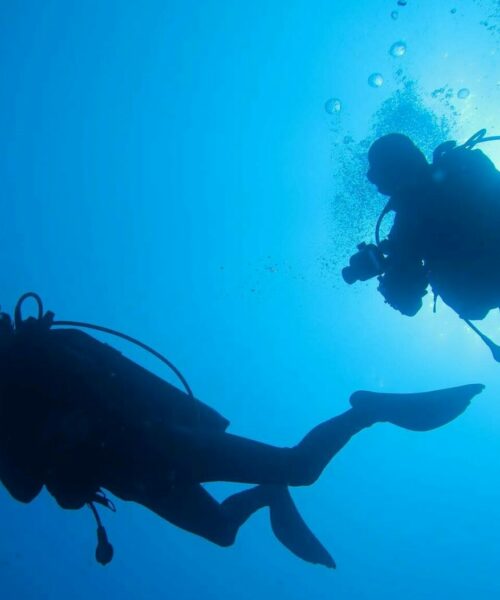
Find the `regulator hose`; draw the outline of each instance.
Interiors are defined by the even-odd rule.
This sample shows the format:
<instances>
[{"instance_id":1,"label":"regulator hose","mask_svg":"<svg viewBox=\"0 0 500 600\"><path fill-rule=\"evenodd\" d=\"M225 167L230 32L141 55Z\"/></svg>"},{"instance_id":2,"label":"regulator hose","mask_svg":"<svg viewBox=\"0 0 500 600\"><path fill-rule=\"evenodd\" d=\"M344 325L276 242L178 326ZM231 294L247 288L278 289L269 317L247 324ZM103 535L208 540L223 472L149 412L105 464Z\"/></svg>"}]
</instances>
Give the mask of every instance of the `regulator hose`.
<instances>
[{"instance_id":1,"label":"regulator hose","mask_svg":"<svg viewBox=\"0 0 500 600\"><path fill-rule=\"evenodd\" d=\"M27 299L31 298L35 300L37 307L37 320L41 322L45 321L48 328L52 326L67 327L75 327L89 329L105 333L125 340L143 349L154 356L168 367L178 378L191 398L195 397L186 379L174 364L158 351L133 337L118 331L106 327L85 322L62 320L54 320L54 313L51 312L43 313L43 303L39 295L33 292L27 292L21 296L16 305L15 310L15 328L22 327L24 320L22 316L22 306Z\"/></svg>"}]
</instances>

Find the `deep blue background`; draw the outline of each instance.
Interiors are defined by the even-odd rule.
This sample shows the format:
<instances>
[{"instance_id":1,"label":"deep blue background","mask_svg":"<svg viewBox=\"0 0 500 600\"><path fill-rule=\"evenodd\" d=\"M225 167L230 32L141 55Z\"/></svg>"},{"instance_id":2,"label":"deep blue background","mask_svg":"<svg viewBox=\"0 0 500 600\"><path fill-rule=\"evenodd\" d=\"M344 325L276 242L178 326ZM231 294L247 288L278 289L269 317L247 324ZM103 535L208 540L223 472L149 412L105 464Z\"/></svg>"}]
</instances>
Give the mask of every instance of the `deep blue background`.
<instances>
[{"instance_id":1,"label":"deep blue background","mask_svg":"<svg viewBox=\"0 0 500 600\"><path fill-rule=\"evenodd\" d=\"M232 420L231 431L276 444L293 444L314 424L346 408L349 394L356 389L415 391L481 381L488 387L463 418L441 430L421 435L381 425L361 434L335 461L316 485L293 492L302 513L337 560L339 570L332 572L300 562L274 541L265 512L254 517L240 533L235 547L224 550L173 528L138 506L120 503L118 515L104 515L117 556L105 570L93 562L95 534L90 512L62 512L46 493L26 508L0 490L0 563L2 598L87 599L95 595L126 599L167 597L184 599L327 598L348 599L498 598L500 541L500 400L499 369L482 346L443 304L434 316L429 305L415 319L406 319L383 304L372 282L355 289L342 285L335 253L345 256L345 238L331 220L332 201L342 182L336 178L332 145L347 134L368 135L376 108L397 88L389 46L400 38L408 43L408 54L400 60L408 77L418 83L424 105L439 112L430 93L440 86L470 87L471 97L457 104L452 124L461 140L485 125L494 133L499 100L498 33L480 22L498 23L498 2L410 0L396 21L389 18L396 1L175 1L13 0L0 7L0 138L2 309L10 311L21 292L35 289L59 318L88 320L126 331L165 352L187 375L196 394ZM332 95L344 103L334 127L322 105ZM387 83L375 91L366 82L374 70L383 73ZM490 332L500 338L500 323L496 314L488 324ZM128 354L163 373L150 359L131 350ZM212 485L213 492L223 497L232 487ZM500 166L500 147L486 149Z\"/></svg>"}]
</instances>

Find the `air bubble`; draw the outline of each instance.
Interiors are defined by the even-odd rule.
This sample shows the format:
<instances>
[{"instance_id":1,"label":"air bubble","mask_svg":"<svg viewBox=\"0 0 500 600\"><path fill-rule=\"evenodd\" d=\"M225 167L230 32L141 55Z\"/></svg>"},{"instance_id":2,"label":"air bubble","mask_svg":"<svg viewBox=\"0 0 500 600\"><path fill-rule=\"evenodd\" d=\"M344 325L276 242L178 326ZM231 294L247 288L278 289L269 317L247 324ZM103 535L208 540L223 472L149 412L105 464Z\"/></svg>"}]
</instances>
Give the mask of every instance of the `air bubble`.
<instances>
[{"instance_id":1,"label":"air bubble","mask_svg":"<svg viewBox=\"0 0 500 600\"><path fill-rule=\"evenodd\" d=\"M462 100L468 98L470 94L470 90L467 88L461 88L457 93L457 97Z\"/></svg>"},{"instance_id":2,"label":"air bubble","mask_svg":"<svg viewBox=\"0 0 500 600\"><path fill-rule=\"evenodd\" d=\"M334 114L339 113L342 109L342 104L339 98L331 98L330 99L326 101L324 106L326 112L333 115Z\"/></svg>"},{"instance_id":3,"label":"air bubble","mask_svg":"<svg viewBox=\"0 0 500 600\"><path fill-rule=\"evenodd\" d=\"M384 81L384 80L383 76L379 73L373 73L369 76L368 80L368 84L372 87L375 88L379 88L383 85Z\"/></svg>"},{"instance_id":4,"label":"air bubble","mask_svg":"<svg viewBox=\"0 0 500 600\"><path fill-rule=\"evenodd\" d=\"M399 17L399 12L397 10L393 10L391 13L391 17L393 20L397 20Z\"/></svg>"},{"instance_id":5,"label":"air bubble","mask_svg":"<svg viewBox=\"0 0 500 600\"><path fill-rule=\"evenodd\" d=\"M406 53L407 48L406 43L402 41L394 42L391 46L389 52L392 56L396 58L404 56Z\"/></svg>"}]
</instances>

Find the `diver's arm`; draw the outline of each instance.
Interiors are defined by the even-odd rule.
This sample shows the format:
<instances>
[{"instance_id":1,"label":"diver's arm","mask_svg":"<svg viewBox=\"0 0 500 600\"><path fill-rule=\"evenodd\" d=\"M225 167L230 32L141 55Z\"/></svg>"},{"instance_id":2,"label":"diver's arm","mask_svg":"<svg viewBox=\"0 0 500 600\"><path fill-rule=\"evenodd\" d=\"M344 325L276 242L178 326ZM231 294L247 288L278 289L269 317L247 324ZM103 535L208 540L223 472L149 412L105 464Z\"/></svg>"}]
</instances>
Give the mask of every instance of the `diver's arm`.
<instances>
[{"instance_id":1,"label":"diver's arm","mask_svg":"<svg viewBox=\"0 0 500 600\"><path fill-rule=\"evenodd\" d=\"M389 266L384 274L379 277L379 283L378 290L383 296L388 304L395 309L407 316L413 316L419 311L422 306L422 298L426 295L428 284L427 272L425 268L422 264L409 264L404 266L400 265L397 268Z\"/></svg>"},{"instance_id":2,"label":"diver's arm","mask_svg":"<svg viewBox=\"0 0 500 600\"><path fill-rule=\"evenodd\" d=\"M379 285L378 289L388 304L405 315L414 316L422 306L422 299L429 284L427 270L420 254L417 233L411 223L397 214L396 219L387 239L383 241L382 250L387 257L385 272L379 278Z\"/></svg>"}]
</instances>

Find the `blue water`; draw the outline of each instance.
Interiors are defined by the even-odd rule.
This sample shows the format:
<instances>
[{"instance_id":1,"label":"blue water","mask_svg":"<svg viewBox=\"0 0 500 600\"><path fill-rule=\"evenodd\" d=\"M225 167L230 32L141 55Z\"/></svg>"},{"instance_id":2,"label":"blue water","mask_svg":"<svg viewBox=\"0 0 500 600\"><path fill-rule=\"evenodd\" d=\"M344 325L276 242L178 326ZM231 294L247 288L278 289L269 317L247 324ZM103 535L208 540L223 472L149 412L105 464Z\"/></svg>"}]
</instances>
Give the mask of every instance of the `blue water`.
<instances>
[{"instance_id":1,"label":"blue water","mask_svg":"<svg viewBox=\"0 0 500 600\"><path fill-rule=\"evenodd\" d=\"M118 513L103 515L117 555L106 569L94 563L95 527L89 511L61 511L47 492L25 507L0 490L0 594L5 599L115 598L244 599L494 599L499 597L500 515L500 370L482 345L443 303L433 315L430 296L419 316L409 320L384 304L373 282L349 288L340 279L340 269L356 244L369 236L382 203L362 178L367 140L386 129L412 131L427 153L448 135L463 140L483 126L498 135L500 24L498 0L410 1L403 7L393 0L327 1L128 1L21 0L2 4L0 23L0 177L4 200L1 223L2 309L11 311L20 293L34 289L59 318L91 321L126 331L165 352L186 374L196 395L231 419L231 431L278 445L294 444L314 424L344 410L353 390L419 391L479 381L488 387L460 419L440 430L419 434L382 424L360 434L343 450L313 487L292 490L301 513L338 562L337 572L309 565L290 554L273 538L264 510L242 528L235 546L225 550L177 529L137 505L118 502ZM167 377L160 365L128 347L128 355ZM341 112L330 116L323 107L330 97L341 99ZM220 499L238 486L212 484L209 488ZM388 51L398 40L406 43L406 55L394 58ZM498 314L488 319L487 330L500 338ZM375 89L367 83L371 73L383 74L384 84ZM500 146L484 148L500 168ZM462 87L471 91L467 98L456 98Z\"/></svg>"}]
</instances>

